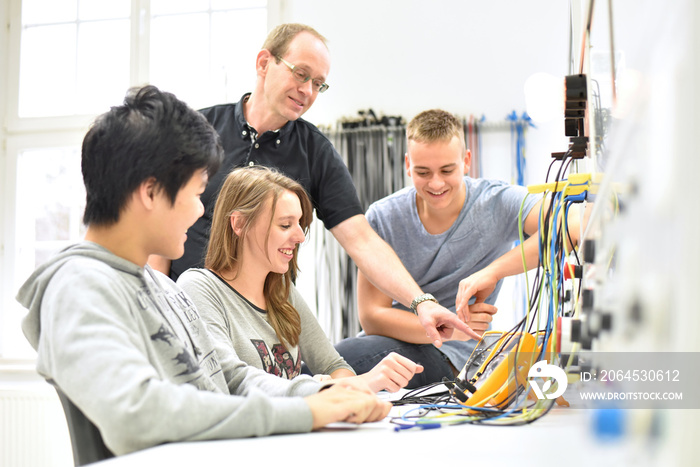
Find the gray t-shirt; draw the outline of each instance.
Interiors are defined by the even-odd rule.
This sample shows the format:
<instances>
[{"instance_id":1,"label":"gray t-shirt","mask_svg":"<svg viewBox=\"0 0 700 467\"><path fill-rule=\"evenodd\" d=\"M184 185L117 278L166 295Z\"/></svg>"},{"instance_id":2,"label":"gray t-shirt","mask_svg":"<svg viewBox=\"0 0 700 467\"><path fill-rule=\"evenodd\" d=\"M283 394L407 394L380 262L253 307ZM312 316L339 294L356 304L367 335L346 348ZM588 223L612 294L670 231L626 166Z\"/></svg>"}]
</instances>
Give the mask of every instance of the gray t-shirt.
<instances>
[{"instance_id":1,"label":"gray t-shirt","mask_svg":"<svg viewBox=\"0 0 700 467\"><path fill-rule=\"evenodd\" d=\"M527 192L525 187L512 185L498 180L475 179L465 176L466 196L464 204L456 221L447 231L434 235L427 232L419 218L416 203L416 190L413 186L405 188L372 204L368 210L366 216L372 227L395 251L408 271L424 292L433 294L442 306L454 311L459 281L480 270L511 249L514 241L518 240L518 215ZM440 348L448 357L458 370L466 363L474 343L451 341L446 343ZM529 196L525 201L523 212L523 220L540 198ZM493 304L501 287L501 281L485 302ZM407 309L394 300L393 307Z\"/></svg>"},{"instance_id":2,"label":"gray t-shirt","mask_svg":"<svg viewBox=\"0 0 700 467\"><path fill-rule=\"evenodd\" d=\"M222 279L207 269L188 269L178 279L178 285L190 296L207 326L210 332L216 348L233 349L239 358L248 364L285 379L292 379L300 374L302 360L313 374L330 374L335 370L343 368L354 371L337 352L324 333L315 317L297 290L292 286L289 301L300 314L302 331L297 347L282 344L268 321L267 312L253 305Z\"/></svg>"}]
</instances>

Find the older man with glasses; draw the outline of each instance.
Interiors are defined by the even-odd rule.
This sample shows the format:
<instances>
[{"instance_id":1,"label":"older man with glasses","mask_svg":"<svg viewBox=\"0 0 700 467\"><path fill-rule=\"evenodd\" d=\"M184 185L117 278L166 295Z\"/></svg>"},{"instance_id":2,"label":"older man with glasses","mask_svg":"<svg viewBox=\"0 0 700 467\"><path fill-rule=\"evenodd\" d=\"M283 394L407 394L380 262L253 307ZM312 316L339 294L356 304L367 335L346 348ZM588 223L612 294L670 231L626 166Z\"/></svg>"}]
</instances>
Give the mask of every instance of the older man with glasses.
<instances>
[{"instance_id":1,"label":"older man with glasses","mask_svg":"<svg viewBox=\"0 0 700 467\"><path fill-rule=\"evenodd\" d=\"M367 278L379 289L414 311L433 343L438 346L457 329L479 338L470 328L428 294L424 294L393 251L374 231L366 220L348 169L328 139L312 124L300 118L313 104L318 96L329 88L326 79L330 70L330 57L325 38L312 28L301 24L283 24L272 30L257 57L256 63L257 79L253 92L244 95L238 103L217 105L201 111L220 134L226 157L219 172L213 176L201 198L207 211L189 230L184 257L172 262L158 258L151 258L150 263L170 276L174 280L189 267L201 267L206 249L213 207L224 179L233 168L248 165L261 165L275 168L302 184L312 198L317 214Z\"/></svg>"}]
</instances>

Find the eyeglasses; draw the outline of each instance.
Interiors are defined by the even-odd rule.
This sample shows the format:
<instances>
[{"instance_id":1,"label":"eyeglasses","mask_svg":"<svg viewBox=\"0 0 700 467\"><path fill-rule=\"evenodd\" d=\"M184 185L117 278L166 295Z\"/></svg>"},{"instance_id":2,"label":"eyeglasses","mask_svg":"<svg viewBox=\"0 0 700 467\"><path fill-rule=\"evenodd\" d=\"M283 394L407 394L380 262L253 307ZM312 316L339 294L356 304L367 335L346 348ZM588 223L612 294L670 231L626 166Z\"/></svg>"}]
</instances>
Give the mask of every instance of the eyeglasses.
<instances>
[{"instance_id":1,"label":"eyeglasses","mask_svg":"<svg viewBox=\"0 0 700 467\"><path fill-rule=\"evenodd\" d=\"M281 56L276 56L276 58L286 65L290 70L295 80L301 83L305 83L311 80L313 89L318 92L322 93L329 89L329 85L325 83L318 79L312 79L310 75L306 71L295 66L285 60Z\"/></svg>"}]
</instances>

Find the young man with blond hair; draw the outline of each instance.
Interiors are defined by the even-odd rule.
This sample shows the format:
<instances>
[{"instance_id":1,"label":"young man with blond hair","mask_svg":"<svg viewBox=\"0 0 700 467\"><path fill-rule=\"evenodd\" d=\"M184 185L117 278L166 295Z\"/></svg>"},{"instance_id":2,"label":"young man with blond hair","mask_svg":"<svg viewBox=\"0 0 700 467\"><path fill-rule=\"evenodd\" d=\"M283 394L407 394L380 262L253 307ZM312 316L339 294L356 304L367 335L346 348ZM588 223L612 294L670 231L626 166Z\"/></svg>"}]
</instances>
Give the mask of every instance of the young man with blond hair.
<instances>
[{"instance_id":1,"label":"young man with blond hair","mask_svg":"<svg viewBox=\"0 0 700 467\"><path fill-rule=\"evenodd\" d=\"M462 123L450 113L442 110L428 110L417 115L407 126L408 147L405 162L407 173L414 184L370 205L366 215L371 226L394 250L419 286L453 311L464 316L471 328L480 333L486 330L496 310L493 305L500 288L500 281L489 296L470 306L457 309L456 305L460 281L489 265L511 249L518 236L518 215L527 192L525 188L496 180L474 179L468 176L471 160L470 151L466 149ZM423 373L415 375L407 387L416 387L452 378L464 365L476 343L472 336L458 331L438 349L425 336L416 316L372 284L362 271L358 271L358 312L364 335L343 340L335 347L359 375L365 372L390 352L395 352L423 365L425 369ZM538 230L538 200L530 196L523 205L524 231L530 236Z\"/></svg>"}]
</instances>

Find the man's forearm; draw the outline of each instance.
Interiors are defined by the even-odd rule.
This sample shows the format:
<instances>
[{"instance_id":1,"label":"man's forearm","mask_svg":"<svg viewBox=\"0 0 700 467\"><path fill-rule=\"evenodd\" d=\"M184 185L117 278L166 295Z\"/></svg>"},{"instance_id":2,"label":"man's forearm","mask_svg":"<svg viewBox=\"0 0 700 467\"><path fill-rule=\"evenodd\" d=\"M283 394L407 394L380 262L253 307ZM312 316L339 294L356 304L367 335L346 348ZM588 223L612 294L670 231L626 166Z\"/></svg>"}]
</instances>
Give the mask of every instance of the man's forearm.
<instances>
[{"instance_id":1,"label":"man's forearm","mask_svg":"<svg viewBox=\"0 0 700 467\"><path fill-rule=\"evenodd\" d=\"M422 293L421 289L405 268L398 257L388 244L380 240L374 247L370 249L371 254L366 254L357 259L353 258L358 267L375 286L384 293L405 306L409 307L414 298ZM367 260L371 257L371 261Z\"/></svg>"},{"instance_id":2,"label":"man's forearm","mask_svg":"<svg viewBox=\"0 0 700 467\"><path fill-rule=\"evenodd\" d=\"M366 334L371 335L380 335L415 344L422 344L431 343L431 339L427 335L417 316L403 310L390 307L379 306L375 306L370 309L360 311L360 319L362 327ZM358 303L358 307L362 305Z\"/></svg>"},{"instance_id":3,"label":"man's forearm","mask_svg":"<svg viewBox=\"0 0 700 467\"><path fill-rule=\"evenodd\" d=\"M331 230L333 234L369 281L385 294L407 307L409 307L414 298L422 293L421 289L406 269L392 248L371 229L364 216L360 218L352 218L345 221ZM348 228L351 224L353 228Z\"/></svg>"},{"instance_id":4,"label":"man's forearm","mask_svg":"<svg viewBox=\"0 0 700 467\"><path fill-rule=\"evenodd\" d=\"M360 270L374 286L384 294L409 307L415 298L422 294L422 290L403 265L399 258L390 246L376 234L363 215L358 215L343 222L330 230L333 234L354 261ZM430 341L438 347L442 345L442 340L450 338L454 329L458 329L478 339L477 334L472 330L452 312L432 301L426 300L419 304L417 308L418 317Z\"/></svg>"}]
</instances>

